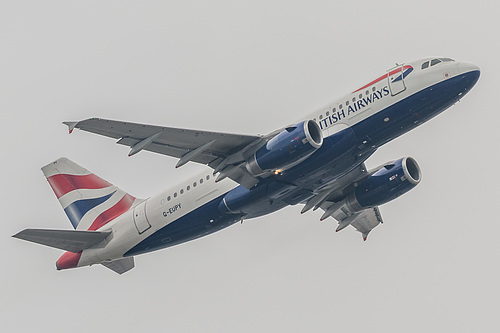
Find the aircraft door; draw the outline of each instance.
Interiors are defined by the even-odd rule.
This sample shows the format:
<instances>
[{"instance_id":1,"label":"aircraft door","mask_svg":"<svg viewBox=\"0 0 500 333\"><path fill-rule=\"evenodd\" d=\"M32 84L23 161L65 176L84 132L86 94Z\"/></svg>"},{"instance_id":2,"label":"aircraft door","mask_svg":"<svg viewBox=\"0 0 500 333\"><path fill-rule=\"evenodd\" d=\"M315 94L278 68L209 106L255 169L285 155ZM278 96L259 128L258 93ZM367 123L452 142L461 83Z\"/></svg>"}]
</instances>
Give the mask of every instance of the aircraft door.
<instances>
[{"instance_id":1,"label":"aircraft door","mask_svg":"<svg viewBox=\"0 0 500 333\"><path fill-rule=\"evenodd\" d=\"M134 208L133 217L134 215L134 222L139 234L141 234L150 228L151 226L147 218L146 211L146 206L147 200L146 200Z\"/></svg>"},{"instance_id":2,"label":"aircraft door","mask_svg":"<svg viewBox=\"0 0 500 333\"><path fill-rule=\"evenodd\" d=\"M404 82L403 71L403 65L398 65L397 67L393 68L388 71L388 83L391 93L392 97L402 92L406 89Z\"/></svg>"}]
</instances>

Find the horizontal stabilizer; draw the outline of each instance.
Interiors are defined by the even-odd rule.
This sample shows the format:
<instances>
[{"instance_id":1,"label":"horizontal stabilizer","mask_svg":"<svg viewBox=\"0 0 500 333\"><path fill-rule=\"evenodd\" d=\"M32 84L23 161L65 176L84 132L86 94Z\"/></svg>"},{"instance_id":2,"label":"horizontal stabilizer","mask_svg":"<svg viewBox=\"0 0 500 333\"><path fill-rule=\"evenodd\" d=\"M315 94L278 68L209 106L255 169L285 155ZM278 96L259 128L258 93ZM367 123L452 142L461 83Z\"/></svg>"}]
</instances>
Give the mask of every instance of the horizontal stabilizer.
<instances>
[{"instance_id":1,"label":"horizontal stabilizer","mask_svg":"<svg viewBox=\"0 0 500 333\"><path fill-rule=\"evenodd\" d=\"M103 241L106 237L110 235L112 231L89 231L67 230L28 229L26 229L12 236L13 237L44 245L76 253L96 245Z\"/></svg>"},{"instance_id":2,"label":"horizontal stabilizer","mask_svg":"<svg viewBox=\"0 0 500 333\"><path fill-rule=\"evenodd\" d=\"M114 271L119 274L122 274L134 268L134 257L126 257L128 258L124 258L115 260L108 262L102 262L101 264L106 267Z\"/></svg>"}]
</instances>

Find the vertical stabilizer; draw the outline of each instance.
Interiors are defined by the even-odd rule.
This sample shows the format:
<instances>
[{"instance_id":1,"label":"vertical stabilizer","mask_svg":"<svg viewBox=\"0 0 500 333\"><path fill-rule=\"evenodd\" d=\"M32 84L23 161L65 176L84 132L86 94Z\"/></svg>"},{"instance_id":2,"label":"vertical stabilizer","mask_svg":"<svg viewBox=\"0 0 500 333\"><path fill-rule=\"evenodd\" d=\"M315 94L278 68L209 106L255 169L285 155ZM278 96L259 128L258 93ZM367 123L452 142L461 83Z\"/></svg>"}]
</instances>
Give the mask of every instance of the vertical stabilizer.
<instances>
[{"instance_id":1,"label":"vertical stabilizer","mask_svg":"<svg viewBox=\"0 0 500 333\"><path fill-rule=\"evenodd\" d=\"M107 223L129 210L133 206L137 199L110 183L106 181L66 158L61 158L41 168L43 172L70 221L74 228L78 230L98 230Z\"/></svg>"}]
</instances>

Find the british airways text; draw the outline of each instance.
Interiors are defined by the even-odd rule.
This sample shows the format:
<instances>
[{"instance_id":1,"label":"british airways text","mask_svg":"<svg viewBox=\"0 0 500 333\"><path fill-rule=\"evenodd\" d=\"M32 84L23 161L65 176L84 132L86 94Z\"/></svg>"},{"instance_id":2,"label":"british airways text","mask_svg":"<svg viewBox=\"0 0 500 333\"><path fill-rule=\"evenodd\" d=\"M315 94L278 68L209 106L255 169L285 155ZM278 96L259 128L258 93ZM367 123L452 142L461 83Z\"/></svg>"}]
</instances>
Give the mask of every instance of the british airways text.
<instances>
[{"instance_id":1,"label":"british airways text","mask_svg":"<svg viewBox=\"0 0 500 333\"><path fill-rule=\"evenodd\" d=\"M377 100L381 99L386 96L390 94L388 86L382 87L382 89L375 91L369 95L359 99L351 105L347 106L343 109L339 109L339 111L334 112L329 116L319 121L320 128L322 129L326 128L331 125L332 125L346 117L366 107Z\"/></svg>"}]
</instances>

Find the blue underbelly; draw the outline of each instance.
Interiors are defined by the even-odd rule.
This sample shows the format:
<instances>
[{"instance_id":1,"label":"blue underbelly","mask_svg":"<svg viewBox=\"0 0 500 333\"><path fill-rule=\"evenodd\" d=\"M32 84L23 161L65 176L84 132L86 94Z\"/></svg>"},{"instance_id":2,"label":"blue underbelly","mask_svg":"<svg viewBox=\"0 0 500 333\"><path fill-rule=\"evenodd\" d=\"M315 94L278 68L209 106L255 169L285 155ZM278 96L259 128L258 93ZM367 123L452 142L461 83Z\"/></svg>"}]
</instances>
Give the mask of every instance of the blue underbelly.
<instances>
[{"instance_id":1,"label":"blue underbelly","mask_svg":"<svg viewBox=\"0 0 500 333\"><path fill-rule=\"evenodd\" d=\"M223 195L215 199L196 209L167 225L142 241L123 255L126 256L132 256L172 246L214 233L231 225L240 220L240 216L229 214L223 214L219 212L218 207Z\"/></svg>"},{"instance_id":2,"label":"blue underbelly","mask_svg":"<svg viewBox=\"0 0 500 333\"><path fill-rule=\"evenodd\" d=\"M247 213L249 217L264 215L285 207L288 203L285 196L280 200L268 200L273 195L279 194L288 188L295 187L286 194L291 199L296 191L304 191L317 189L324 184L333 181L366 160L378 147L432 118L454 104L467 93L479 78L479 72L471 72L457 77L446 80L412 95L343 131L326 138L322 147L313 154L307 160L278 176L270 177L260 182L257 186L267 186L266 193L252 202L248 202ZM241 215L220 212L218 208L224 194L187 214L159 230L129 250L124 256L132 256L172 246L207 235L225 228L240 220Z\"/></svg>"}]
</instances>

